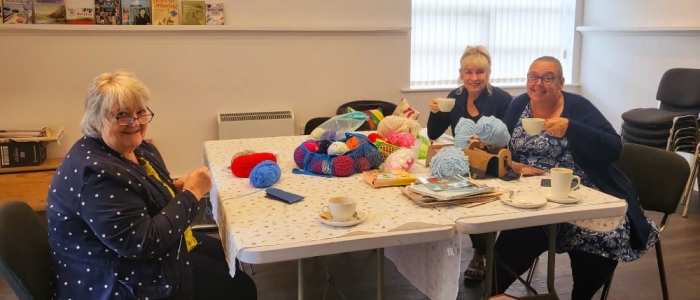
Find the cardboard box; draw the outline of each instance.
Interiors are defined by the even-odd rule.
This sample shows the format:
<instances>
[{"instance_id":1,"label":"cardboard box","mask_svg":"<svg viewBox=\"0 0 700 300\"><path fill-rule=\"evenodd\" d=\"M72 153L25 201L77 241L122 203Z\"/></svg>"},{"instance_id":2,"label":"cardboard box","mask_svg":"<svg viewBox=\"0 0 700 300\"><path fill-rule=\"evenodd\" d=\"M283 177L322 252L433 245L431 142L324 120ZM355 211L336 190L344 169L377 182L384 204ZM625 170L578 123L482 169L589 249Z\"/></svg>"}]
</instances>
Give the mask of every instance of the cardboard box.
<instances>
[{"instance_id":1,"label":"cardboard box","mask_svg":"<svg viewBox=\"0 0 700 300\"><path fill-rule=\"evenodd\" d=\"M42 142L7 142L5 143L0 143L0 168L22 167L29 166L37 166L42 164L47 158L47 150L46 143Z\"/></svg>"},{"instance_id":2,"label":"cardboard box","mask_svg":"<svg viewBox=\"0 0 700 300\"><path fill-rule=\"evenodd\" d=\"M51 142L56 142L60 144L60 140L63 136L63 127L56 130L47 127L36 130L0 130L0 168L35 166L41 165L47 159L47 144Z\"/></svg>"}]
</instances>

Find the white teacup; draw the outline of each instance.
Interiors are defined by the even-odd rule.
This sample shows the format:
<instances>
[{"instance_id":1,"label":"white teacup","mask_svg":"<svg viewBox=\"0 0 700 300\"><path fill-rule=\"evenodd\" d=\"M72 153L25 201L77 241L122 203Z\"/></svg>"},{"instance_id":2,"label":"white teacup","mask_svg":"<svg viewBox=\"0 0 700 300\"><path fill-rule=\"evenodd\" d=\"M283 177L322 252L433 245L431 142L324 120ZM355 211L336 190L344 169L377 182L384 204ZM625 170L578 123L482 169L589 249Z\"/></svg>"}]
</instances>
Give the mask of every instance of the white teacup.
<instances>
[{"instance_id":1,"label":"white teacup","mask_svg":"<svg viewBox=\"0 0 700 300\"><path fill-rule=\"evenodd\" d=\"M556 199L564 199L568 197L570 192L576 188L580 185L580 177L576 175L573 175L573 170L566 168L553 168L550 170L551 176L551 196ZM571 184L574 179L576 180L576 183L573 187Z\"/></svg>"},{"instance_id":2,"label":"white teacup","mask_svg":"<svg viewBox=\"0 0 700 300\"><path fill-rule=\"evenodd\" d=\"M455 99L453 98L439 98L437 99L436 99L439 110L443 112L450 112L453 108L455 104Z\"/></svg>"},{"instance_id":3,"label":"white teacup","mask_svg":"<svg viewBox=\"0 0 700 300\"><path fill-rule=\"evenodd\" d=\"M322 213L327 213L331 215L333 219L331 220L341 222L351 220L356 211L356 200L352 198L348 197L334 197L328 200L328 204L322 208Z\"/></svg>"},{"instance_id":4,"label":"white teacup","mask_svg":"<svg viewBox=\"0 0 700 300\"><path fill-rule=\"evenodd\" d=\"M522 124L523 128L528 135L536 135L540 133L543 129L544 128L545 120L541 118L523 118L522 120Z\"/></svg>"}]
</instances>

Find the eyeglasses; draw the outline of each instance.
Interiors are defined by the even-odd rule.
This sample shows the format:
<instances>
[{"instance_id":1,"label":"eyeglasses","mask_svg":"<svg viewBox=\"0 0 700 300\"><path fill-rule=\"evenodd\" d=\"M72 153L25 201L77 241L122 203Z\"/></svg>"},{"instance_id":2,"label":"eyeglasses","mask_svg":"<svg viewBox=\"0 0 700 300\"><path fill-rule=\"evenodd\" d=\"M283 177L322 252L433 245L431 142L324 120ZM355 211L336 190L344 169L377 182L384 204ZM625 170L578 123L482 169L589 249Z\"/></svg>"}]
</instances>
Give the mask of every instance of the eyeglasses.
<instances>
[{"instance_id":1,"label":"eyeglasses","mask_svg":"<svg viewBox=\"0 0 700 300\"><path fill-rule=\"evenodd\" d=\"M151 108L147 108L149 112L148 114L144 114L137 117L125 116L121 116L117 117L115 116L116 121L117 119L117 124L121 126L128 126L132 124L135 120L139 120L139 124L147 124L151 122L154 116L154 113L149 109Z\"/></svg>"},{"instance_id":2,"label":"eyeglasses","mask_svg":"<svg viewBox=\"0 0 700 300\"><path fill-rule=\"evenodd\" d=\"M539 76L534 74L528 74L527 76L527 80L532 83L536 83L541 79L543 83L548 84L552 83L556 77L552 75Z\"/></svg>"}]
</instances>

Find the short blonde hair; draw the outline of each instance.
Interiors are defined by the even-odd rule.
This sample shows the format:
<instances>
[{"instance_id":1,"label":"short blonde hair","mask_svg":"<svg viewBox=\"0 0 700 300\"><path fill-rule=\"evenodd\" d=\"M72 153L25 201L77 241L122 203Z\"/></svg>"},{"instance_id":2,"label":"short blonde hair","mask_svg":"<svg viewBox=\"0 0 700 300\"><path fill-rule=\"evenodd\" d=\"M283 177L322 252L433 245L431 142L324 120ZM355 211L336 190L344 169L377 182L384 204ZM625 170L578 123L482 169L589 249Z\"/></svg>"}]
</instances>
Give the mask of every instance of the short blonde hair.
<instances>
[{"instance_id":1,"label":"short blonde hair","mask_svg":"<svg viewBox=\"0 0 700 300\"><path fill-rule=\"evenodd\" d=\"M85 101L85 112L81 121L81 127L84 135L91 137L100 137L102 126L108 122L108 115L115 106L121 110L137 107L147 107L150 99L150 93L147 87L131 73L123 70L104 73L94 78Z\"/></svg>"},{"instance_id":2,"label":"short blonde hair","mask_svg":"<svg viewBox=\"0 0 700 300\"><path fill-rule=\"evenodd\" d=\"M458 81L461 85L462 81L462 70L468 65L473 65L483 67L486 69L486 87L489 95L493 94L492 93L492 87L490 83L491 63L491 58L490 54L487 49L483 46L479 45L480 46L467 46L465 50L460 59L460 76L458 77Z\"/></svg>"}]
</instances>

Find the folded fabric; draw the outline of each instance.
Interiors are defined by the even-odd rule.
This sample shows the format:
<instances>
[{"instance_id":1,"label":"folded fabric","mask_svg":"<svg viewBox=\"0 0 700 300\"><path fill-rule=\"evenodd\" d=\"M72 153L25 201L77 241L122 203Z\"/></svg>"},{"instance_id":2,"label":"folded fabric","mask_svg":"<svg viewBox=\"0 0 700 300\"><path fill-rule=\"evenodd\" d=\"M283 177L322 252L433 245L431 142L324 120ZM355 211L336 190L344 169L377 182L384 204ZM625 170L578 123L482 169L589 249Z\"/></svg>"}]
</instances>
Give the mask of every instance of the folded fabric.
<instances>
[{"instance_id":1,"label":"folded fabric","mask_svg":"<svg viewBox=\"0 0 700 300\"><path fill-rule=\"evenodd\" d=\"M266 189L266 198L282 201L286 203L291 204L298 202L304 199L304 197L293 193L288 192L275 188L270 188Z\"/></svg>"}]
</instances>

